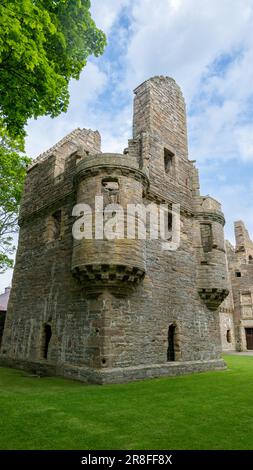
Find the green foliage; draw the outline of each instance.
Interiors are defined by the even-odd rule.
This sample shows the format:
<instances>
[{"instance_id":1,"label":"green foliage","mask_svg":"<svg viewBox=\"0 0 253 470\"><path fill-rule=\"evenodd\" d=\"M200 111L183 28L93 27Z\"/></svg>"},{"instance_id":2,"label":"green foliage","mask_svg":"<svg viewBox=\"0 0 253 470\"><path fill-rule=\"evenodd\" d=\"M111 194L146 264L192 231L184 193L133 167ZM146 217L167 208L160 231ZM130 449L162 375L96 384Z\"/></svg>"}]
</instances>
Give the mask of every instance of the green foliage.
<instances>
[{"instance_id":1,"label":"green foliage","mask_svg":"<svg viewBox=\"0 0 253 470\"><path fill-rule=\"evenodd\" d=\"M88 386L74 381L50 377L40 379L30 377L24 372L0 368L1 431L0 436L0 449L42 449L75 449L83 450L95 449L218 449L252 449L253 423L252 401L253 393L253 357L237 356L230 355L225 358L230 369L223 371L217 371L116 385L99 386Z\"/></svg>"},{"instance_id":2,"label":"green foliage","mask_svg":"<svg viewBox=\"0 0 253 470\"><path fill-rule=\"evenodd\" d=\"M6 129L0 121L0 273L12 266L12 260L8 257L14 253L13 239L12 235L17 231L17 222L19 206L23 188L23 185L26 173L26 167L30 160L23 154L18 152L23 152L23 138L11 138Z\"/></svg>"},{"instance_id":3,"label":"green foliage","mask_svg":"<svg viewBox=\"0 0 253 470\"><path fill-rule=\"evenodd\" d=\"M0 4L0 272L11 266L12 262L9 257L13 252L12 235L17 229L17 219L20 200L25 174L25 168L28 160L22 153L24 149L25 126L29 118L36 118L42 115L47 115L54 117L67 110L69 99L68 85L71 78L78 79L89 55L93 54L97 56L102 53L106 42L104 33L97 28L90 14L90 0L2 0Z\"/></svg>"},{"instance_id":4,"label":"green foliage","mask_svg":"<svg viewBox=\"0 0 253 470\"><path fill-rule=\"evenodd\" d=\"M104 33L97 28L90 14L90 0L3 0L0 5L0 116L11 135L25 135L24 127L29 118L47 115L54 117L67 110L69 99L68 85L71 78L78 79L89 55L93 54L97 56L102 53L106 42Z\"/></svg>"}]
</instances>

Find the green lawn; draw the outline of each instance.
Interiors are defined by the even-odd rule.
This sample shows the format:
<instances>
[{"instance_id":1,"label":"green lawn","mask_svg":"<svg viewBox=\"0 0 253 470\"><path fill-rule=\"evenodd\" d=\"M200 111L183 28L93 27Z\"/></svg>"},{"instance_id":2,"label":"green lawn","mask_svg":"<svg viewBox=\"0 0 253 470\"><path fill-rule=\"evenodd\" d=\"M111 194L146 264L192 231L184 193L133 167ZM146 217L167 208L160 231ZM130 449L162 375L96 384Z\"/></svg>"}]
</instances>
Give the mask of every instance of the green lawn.
<instances>
[{"instance_id":1,"label":"green lawn","mask_svg":"<svg viewBox=\"0 0 253 470\"><path fill-rule=\"evenodd\" d=\"M162 449L253 449L253 356L225 356L229 368L225 371L204 373L180 377L159 379L120 385L94 386L86 386L77 382L58 378L33 378L20 371L0 368L0 416L1 422L0 449Z\"/></svg>"}]
</instances>

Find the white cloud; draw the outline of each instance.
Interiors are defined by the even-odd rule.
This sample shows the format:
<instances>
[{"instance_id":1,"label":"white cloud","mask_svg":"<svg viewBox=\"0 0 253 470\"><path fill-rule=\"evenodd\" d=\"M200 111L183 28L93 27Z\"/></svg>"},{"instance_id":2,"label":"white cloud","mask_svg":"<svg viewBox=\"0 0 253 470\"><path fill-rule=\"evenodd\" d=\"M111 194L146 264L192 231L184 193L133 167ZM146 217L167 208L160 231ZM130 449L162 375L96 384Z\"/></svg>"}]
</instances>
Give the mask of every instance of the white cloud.
<instances>
[{"instance_id":1,"label":"white cloud","mask_svg":"<svg viewBox=\"0 0 253 470\"><path fill-rule=\"evenodd\" d=\"M126 72L125 87L132 88L151 76L160 74L173 76L181 87L186 98L187 107L192 110L194 103L199 107L188 120L189 124L190 150L193 158L200 160L212 157L227 160L235 157L244 160L253 160L252 141L250 134L251 126L241 120L241 115L246 113L248 102L253 93L253 68L249 66L253 60L253 45L252 36L253 4L252 0L211 0L161 0L155 3L151 0L137 0L132 9L132 32L126 57ZM216 62L224 55L225 61L227 56L232 55L231 62L225 73L221 74ZM201 102L195 103L203 93L205 97ZM218 96L220 103L215 103Z\"/></svg>"},{"instance_id":2,"label":"white cloud","mask_svg":"<svg viewBox=\"0 0 253 470\"><path fill-rule=\"evenodd\" d=\"M96 23L97 27L101 28L108 36L112 27L116 20L117 20L118 16L122 10L122 8L129 6L131 0L92 0L91 5L91 11L92 17Z\"/></svg>"},{"instance_id":3,"label":"white cloud","mask_svg":"<svg viewBox=\"0 0 253 470\"><path fill-rule=\"evenodd\" d=\"M132 9L132 15L133 21L132 26L133 34L129 44L127 59L127 84L134 86L145 79L154 74L160 74L171 75L180 83L188 101L198 89L200 78L213 60L222 53L232 49L245 39L251 28L251 20L252 0L243 0L239 2L235 0L185 0L175 3L170 0L161 0L155 3L151 0L136 0Z\"/></svg>"},{"instance_id":4,"label":"white cloud","mask_svg":"<svg viewBox=\"0 0 253 470\"><path fill-rule=\"evenodd\" d=\"M250 160L253 161L253 123L251 124L242 126L237 128L235 132L235 137L238 142L238 146L239 152L243 160L248 161L246 160Z\"/></svg>"},{"instance_id":5,"label":"white cloud","mask_svg":"<svg viewBox=\"0 0 253 470\"><path fill-rule=\"evenodd\" d=\"M253 234L253 206L251 202L253 197L253 187L251 188L246 187L242 184L238 183L238 184L221 183L220 185L216 185L213 189L213 193L215 193L215 197L222 201L222 209L224 213L226 221L225 230L225 235L228 240L234 245L234 221L239 220L245 221L248 230L251 235Z\"/></svg>"}]
</instances>

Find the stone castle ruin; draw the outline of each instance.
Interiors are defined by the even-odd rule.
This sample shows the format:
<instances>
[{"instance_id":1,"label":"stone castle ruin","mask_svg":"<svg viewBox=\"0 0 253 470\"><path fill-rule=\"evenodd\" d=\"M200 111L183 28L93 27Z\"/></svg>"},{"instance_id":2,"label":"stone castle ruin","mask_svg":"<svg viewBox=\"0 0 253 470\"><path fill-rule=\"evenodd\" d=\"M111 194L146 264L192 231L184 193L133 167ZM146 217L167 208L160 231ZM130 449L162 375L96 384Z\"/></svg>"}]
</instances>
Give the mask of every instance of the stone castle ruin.
<instances>
[{"instance_id":1,"label":"stone castle ruin","mask_svg":"<svg viewBox=\"0 0 253 470\"><path fill-rule=\"evenodd\" d=\"M219 202L212 198L200 195L198 172L193 162L188 159L185 103L180 89L173 79L166 77L155 77L146 81L135 90L133 125L133 136L123 154L101 153L99 132L83 129L76 129L34 161L28 170L20 214L20 235L11 293L1 348L1 363L49 374L69 377L92 383L109 383L224 368L225 364L221 357L221 348L219 308L228 295L230 287L224 241L224 218ZM73 239L72 228L75 218L72 214L73 207L80 202L93 207L96 195L103 195L107 202L115 202L126 208L127 204L180 204L180 220L181 236L179 249L172 251L162 251L162 240L124 239ZM231 249L231 260L239 267L239 256L252 256L251 248L243 252L239 240L236 252ZM248 264L243 269L253 269L253 265ZM237 312L240 303L235 300ZM168 226L172 223L168 213Z\"/></svg>"}]
</instances>

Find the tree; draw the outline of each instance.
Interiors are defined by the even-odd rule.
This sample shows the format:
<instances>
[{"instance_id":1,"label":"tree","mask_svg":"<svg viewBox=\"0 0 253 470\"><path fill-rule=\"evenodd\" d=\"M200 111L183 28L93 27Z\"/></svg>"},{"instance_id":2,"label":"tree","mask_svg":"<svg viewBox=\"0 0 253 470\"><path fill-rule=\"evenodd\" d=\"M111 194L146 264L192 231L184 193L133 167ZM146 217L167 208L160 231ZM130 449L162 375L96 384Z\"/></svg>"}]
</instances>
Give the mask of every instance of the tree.
<instances>
[{"instance_id":1,"label":"tree","mask_svg":"<svg viewBox=\"0 0 253 470\"><path fill-rule=\"evenodd\" d=\"M78 79L89 55L93 54L97 56L103 52L106 42L104 33L97 28L90 14L90 0L1 0L0 7L0 272L11 266L13 261L9 257L14 251L12 234L17 230L17 220L20 201L27 165L29 160L24 154L25 126L29 118L36 118L42 115L47 115L54 117L67 110L69 99L68 85L71 78Z\"/></svg>"},{"instance_id":2,"label":"tree","mask_svg":"<svg viewBox=\"0 0 253 470\"><path fill-rule=\"evenodd\" d=\"M18 0L2 0L0 6L0 116L11 135L24 135L24 127L29 118L47 115L54 117L67 110L69 99L68 85L71 78L78 79L89 55L93 54L97 56L101 54L105 46L105 34L97 28L90 14L90 0Z\"/></svg>"},{"instance_id":3,"label":"tree","mask_svg":"<svg viewBox=\"0 0 253 470\"><path fill-rule=\"evenodd\" d=\"M4 272L8 267L12 267L13 261L9 256L13 254L14 250L13 241L13 235L17 230L17 222L19 206L23 188L23 184L26 172L26 167L30 160L23 154L23 138L18 138L14 139L9 136L7 130L6 130L0 120L0 208L0 273Z\"/></svg>"}]
</instances>

